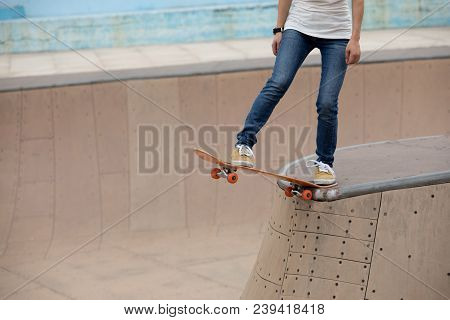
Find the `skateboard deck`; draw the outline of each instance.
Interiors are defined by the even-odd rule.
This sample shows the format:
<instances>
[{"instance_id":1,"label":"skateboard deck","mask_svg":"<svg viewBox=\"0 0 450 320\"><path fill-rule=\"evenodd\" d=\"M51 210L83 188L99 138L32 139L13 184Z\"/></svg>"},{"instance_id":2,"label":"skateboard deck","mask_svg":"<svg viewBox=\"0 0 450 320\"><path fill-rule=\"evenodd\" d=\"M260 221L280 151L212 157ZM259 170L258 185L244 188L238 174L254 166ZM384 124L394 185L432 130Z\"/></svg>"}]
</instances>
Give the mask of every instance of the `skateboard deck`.
<instances>
[{"instance_id":1,"label":"skateboard deck","mask_svg":"<svg viewBox=\"0 0 450 320\"><path fill-rule=\"evenodd\" d=\"M279 181L288 182L283 184L277 183L285 192L286 196L291 197L296 196L308 200L314 199L317 200L322 200L327 193L325 192L320 192L320 190L324 190L331 189L337 186L337 183L330 185L318 185L313 183L313 182L274 173L254 168L233 165L218 158L200 149L194 149L194 153L203 160L219 166L211 170L211 177L214 179L226 178L229 183L233 184L237 182L239 177L236 171L241 170L256 173L265 176L277 179Z\"/></svg>"}]
</instances>

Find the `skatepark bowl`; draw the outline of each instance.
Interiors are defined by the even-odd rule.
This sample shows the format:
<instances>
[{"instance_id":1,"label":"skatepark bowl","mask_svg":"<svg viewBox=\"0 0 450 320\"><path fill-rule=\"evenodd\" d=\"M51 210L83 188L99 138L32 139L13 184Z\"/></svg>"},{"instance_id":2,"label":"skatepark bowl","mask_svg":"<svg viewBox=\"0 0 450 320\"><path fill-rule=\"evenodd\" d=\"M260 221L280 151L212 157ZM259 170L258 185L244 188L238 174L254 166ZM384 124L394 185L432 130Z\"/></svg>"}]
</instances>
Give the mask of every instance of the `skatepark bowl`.
<instances>
[{"instance_id":1,"label":"skatepark bowl","mask_svg":"<svg viewBox=\"0 0 450 320\"><path fill-rule=\"evenodd\" d=\"M0 297L10 299L410 299L448 299L450 295L450 122L450 45L449 28L408 30L403 42L393 42L382 50L375 50L378 44L385 43L399 32L390 30L367 32L362 36L365 59L357 66L349 68L340 99L339 143L335 167L338 174L339 189L335 201L307 202L297 198L286 198L276 182L260 176L241 174L239 182L232 186L223 180L217 181L196 170L187 174L158 172L150 174L138 173L139 143L137 137L139 124L161 126L178 124L173 115L196 130L206 124L240 126L250 105L270 74L274 59L270 51L270 38L161 47L126 48L80 52L97 64L93 65L81 56L71 52L0 56ZM315 147L315 93L320 77L320 55L313 53L274 112L272 126L293 126L308 133L300 154L313 154ZM287 146L279 144L259 166L302 177L305 157L299 155L281 163L278 156L287 154ZM222 136L213 147L222 155L229 140ZM195 140L188 147L197 147Z\"/></svg>"}]
</instances>

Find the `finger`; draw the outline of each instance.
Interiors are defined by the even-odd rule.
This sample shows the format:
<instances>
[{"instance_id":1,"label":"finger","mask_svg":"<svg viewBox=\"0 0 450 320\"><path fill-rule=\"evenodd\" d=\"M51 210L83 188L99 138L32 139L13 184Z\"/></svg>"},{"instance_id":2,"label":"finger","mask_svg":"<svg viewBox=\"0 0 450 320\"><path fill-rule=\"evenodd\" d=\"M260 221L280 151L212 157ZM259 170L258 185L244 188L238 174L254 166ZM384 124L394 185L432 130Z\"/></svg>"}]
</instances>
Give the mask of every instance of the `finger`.
<instances>
[{"instance_id":1,"label":"finger","mask_svg":"<svg viewBox=\"0 0 450 320\"><path fill-rule=\"evenodd\" d=\"M348 59L348 64L350 65L354 63L353 56L354 55L350 55Z\"/></svg>"},{"instance_id":2,"label":"finger","mask_svg":"<svg viewBox=\"0 0 450 320\"><path fill-rule=\"evenodd\" d=\"M273 41L272 44L272 51L275 56L276 54L276 50L277 52L276 47L276 41Z\"/></svg>"},{"instance_id":3,"label":"finger","mask_svg":"<svg viewBox=\"0 0 450 320\"><path fill-rule=\"evenodd\" d=\"M346 63L349 64L350 60L349 62L350 56L350 50L348 47L346 50L345 56L346 54L345 60L346 58Z\"/></svg>"}]
</instances>

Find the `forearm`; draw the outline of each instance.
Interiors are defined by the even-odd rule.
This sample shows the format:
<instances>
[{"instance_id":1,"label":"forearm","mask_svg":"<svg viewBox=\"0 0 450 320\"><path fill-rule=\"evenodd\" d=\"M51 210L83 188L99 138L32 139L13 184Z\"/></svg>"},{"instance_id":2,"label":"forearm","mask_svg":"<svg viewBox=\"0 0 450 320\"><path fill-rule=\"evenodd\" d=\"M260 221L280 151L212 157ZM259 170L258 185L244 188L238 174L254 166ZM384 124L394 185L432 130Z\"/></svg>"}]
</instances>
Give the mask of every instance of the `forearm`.
<instances>
[{"instance_id":1,"label":"forearm","mask_svg":"<svg viewBox=\"0 0 450 320\"><path fill-rule=\"evenodd\" d=\"M352 34L351 38L358 41L360 40L361 28L363 18L364 10L364 0L352 0L352 21L353 19L352 26L353 24L352 30Z\"/></svg>"},{"instance_id":2,"label":"forearm","mask_svg":"<svg viewBox=\"0 0 450 320\"><path fill-rule=\"evenodd\" d=\"M292 0L279 0L278 3L278 14L276 27L284 27L284 25L288 16L289 10L291 6Z\"/></svg>"}]
</instances>

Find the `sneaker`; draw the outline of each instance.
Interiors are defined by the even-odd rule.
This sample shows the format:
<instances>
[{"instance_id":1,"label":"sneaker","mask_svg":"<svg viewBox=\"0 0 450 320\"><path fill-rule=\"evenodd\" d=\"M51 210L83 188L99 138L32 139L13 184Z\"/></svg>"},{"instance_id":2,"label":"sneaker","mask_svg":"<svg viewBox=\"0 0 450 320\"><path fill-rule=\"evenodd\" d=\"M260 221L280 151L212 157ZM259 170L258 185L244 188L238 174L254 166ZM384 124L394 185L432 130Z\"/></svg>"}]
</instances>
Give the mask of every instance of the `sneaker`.
<instances>
[{"instance_id":1,"label":"sneaker","mask_svg":"<svg viewBox=\"0 0 450 320\"><path fill-rule=\"evenodd\" d=\"M319 161L314 160L311 160L307 161L306 166L310 168L315 168L315 170L313 174L313 181L315 184L322 185L327 185L334 184L336 181L336 175L332 168L329 165Z\"/></svg>"},{"instance_id":2,"label":"sneaker","mask_svg":"<svg viewBox=\"0 0 450 320\"><path fill-rule=\"evenodd\" d=\"M231 164L238 166L242 166L249 167L253 168L255 164L255 158L252 150L249 146L241 144L237 144L239 145L236 145L232 152L231 159L232 157Z\"/></svg>"}]
</instances>

